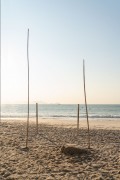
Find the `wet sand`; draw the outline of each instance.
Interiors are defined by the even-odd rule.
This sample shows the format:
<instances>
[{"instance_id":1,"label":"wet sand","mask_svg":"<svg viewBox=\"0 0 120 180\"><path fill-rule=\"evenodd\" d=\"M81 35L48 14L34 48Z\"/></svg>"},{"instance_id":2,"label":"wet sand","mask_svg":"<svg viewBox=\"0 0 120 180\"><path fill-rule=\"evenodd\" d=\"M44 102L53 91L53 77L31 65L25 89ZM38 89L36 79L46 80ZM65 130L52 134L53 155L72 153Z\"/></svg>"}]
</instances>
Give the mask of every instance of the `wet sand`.
<instances>
[{"instance_id":1,"label":"wet sand","mask_svg":"<svg viewBox=\"0 0 120 180\"><path fill-rule=\"evenodd\" d=\"M29 150L25 149L26 143L26 122L21 120L3 120L0 126L0 179L10 180L17 179L23 180L32 179L30 180L39 179L41 180L46 179L52 180L53 179L74 180L81 179L98 179L102 180L107 179L120 179L120 121L118 120L115 121L111 120L102 120L98 122L97 120L90 121L90 129L91 149L89 149L89 153L77 154L65 154L61 151L61 147L69 144L73 144L81 149L87 149L88 145L88 137L86 125L86 121L80 121L80 128L78 134L76 128L76 123L72 121L67 122L63 120L61 121L42 119L39 120L38 134L36 136L36 130L35 119L30 120L29 133L28 149Z\"/></svg>"}]
</instances>

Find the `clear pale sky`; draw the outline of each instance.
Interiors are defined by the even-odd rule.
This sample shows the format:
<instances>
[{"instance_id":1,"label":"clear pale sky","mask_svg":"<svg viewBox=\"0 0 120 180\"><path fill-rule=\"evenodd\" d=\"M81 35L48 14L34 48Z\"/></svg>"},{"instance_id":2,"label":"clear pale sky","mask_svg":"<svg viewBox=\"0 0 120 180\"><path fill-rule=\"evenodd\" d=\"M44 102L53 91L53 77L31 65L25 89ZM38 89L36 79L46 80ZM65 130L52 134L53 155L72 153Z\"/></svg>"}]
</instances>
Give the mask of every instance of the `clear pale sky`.
<instances>
[{"instance_id":1,"label":"clear pale sky","mask_svg":"<svg viewBox=\"0 0 120 180\"><path fill-rule=\"evenodd\" d=\"M88 103L97 104L120 104L120 0L1 0L1 43L2 79L2 103L27 103L27 57L26 53L27 45L27 29L30 28L30 41L29 46L30 68L30 103L40 102L51 103L84 103L83 78L83 70L82 72L83 59L85 59L86 77L86 83L87 99Z\"/></svg>"}]
</instances>

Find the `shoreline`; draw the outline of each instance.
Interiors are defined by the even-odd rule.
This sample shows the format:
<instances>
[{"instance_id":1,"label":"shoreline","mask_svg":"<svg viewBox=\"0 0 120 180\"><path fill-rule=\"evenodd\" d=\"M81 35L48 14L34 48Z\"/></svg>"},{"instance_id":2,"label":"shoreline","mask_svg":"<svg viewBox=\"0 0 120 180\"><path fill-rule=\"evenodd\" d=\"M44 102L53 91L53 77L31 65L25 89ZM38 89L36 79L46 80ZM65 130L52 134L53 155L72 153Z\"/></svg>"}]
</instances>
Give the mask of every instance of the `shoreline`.
<instances>
[{"instance_id":1,"label":"shoreline","mask_svg":"<svg viewBox=\"0 0 120 180\"><path fill-rule=\"evenodd\" d=\"M89 118L89 121L90 129L109 129L120 130L120 117L119 119L117 118L103 118L95 119L97 118L93 119ZM77 126L77 120L75 119L59 118L38 118L38 123L41 124L45 124L61 127L72 128L76 128ZM1 122L9 122L7 123L11 122L16 123L22 122L20 123L24 122L24 124L27 120L27 118L3 118L2 117ZM79 121L79 128L87 128L87 122L85 118L80 118ZM30 118L29 120L30 124L35 124L36 122L36 118Z\"/></svg>"}]
</instances>

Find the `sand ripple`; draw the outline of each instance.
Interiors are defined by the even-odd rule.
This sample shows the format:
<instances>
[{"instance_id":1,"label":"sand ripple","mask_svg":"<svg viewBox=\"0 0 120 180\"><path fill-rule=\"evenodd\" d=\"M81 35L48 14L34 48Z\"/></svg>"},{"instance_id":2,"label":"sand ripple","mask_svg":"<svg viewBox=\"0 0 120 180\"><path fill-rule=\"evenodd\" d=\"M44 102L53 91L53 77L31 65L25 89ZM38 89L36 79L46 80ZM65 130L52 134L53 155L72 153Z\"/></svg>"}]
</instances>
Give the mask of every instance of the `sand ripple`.
<instances>
[{"instance_id":1,"label":"sand ripple","mask_svg":"<svg viewBox=\"0 0 120 180\"><path fill-rule=\"evenodd\" d=\"M27 151L24 149L25 145L25 135L26 124L21 122L17 123L7 122L2 122L0 128L0 180L15 180L13 179L21 180L29 180L27 179L36 180L38 179L43 180L45 179L50 180L55 179L72 180L93 179L106 180L104 179L113 180L120 180L120 130L115 130L93 129L90 131L91 139L91 148L90 153L86 154L81 154L67 155L61 152L61 146L68 144L75 144L82 148L87 148L87 129L80 129L78 137L77 134L76 129L72 128L57 127L43 124L39 124L39 134L36 136L35 124L30 124L29 141L29 150Z\"/></svg>"}]
</instances>

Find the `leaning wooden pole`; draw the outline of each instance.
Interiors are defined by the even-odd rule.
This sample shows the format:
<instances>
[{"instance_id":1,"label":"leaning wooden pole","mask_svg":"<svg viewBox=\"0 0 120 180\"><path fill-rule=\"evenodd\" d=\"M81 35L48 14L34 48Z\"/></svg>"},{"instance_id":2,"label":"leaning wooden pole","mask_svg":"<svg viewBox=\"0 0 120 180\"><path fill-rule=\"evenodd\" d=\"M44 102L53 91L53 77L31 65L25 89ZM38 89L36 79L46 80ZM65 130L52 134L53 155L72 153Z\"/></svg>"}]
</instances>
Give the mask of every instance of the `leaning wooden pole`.
<instances>
[{"instance_id":1,"label":"leaning wooden pole","mask_svg":"<svg viewBox=\"0 0 120 180\"><path fill-rule=\"evenodd\" d=\"M88 148L90 148L90 133L89 126L88 113L87 105L86 94L85 80L85 63L83 59L83 75L84 89L84 93L85 101L86 113L87 119L88 133Z\"/></svg>"},{"instance_id":2,"label":"leaning wooden pole","mask_svg":"<svg viewBox=\"0 0 120 180\"><path fill-rule=\"evenodd\" d=\"M0 55L0 123L1 123L1 55ZM0 53L1 54L1 52ZM0 50L1 51L1 50Z\"/></svg>"},{"instance_id":3,"label":"leaning wooden pole","mask_svg":"<svg viewBox=\"0 0 120 180\"><path fill-rule=\"evenodd\" d=\"M28 109L27 122L26 136L26 149L28 146L28 141L29 127L29 30L28 28L27 37L27 59L28 73Z\"/></svg>"}]
</instances>

